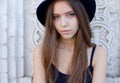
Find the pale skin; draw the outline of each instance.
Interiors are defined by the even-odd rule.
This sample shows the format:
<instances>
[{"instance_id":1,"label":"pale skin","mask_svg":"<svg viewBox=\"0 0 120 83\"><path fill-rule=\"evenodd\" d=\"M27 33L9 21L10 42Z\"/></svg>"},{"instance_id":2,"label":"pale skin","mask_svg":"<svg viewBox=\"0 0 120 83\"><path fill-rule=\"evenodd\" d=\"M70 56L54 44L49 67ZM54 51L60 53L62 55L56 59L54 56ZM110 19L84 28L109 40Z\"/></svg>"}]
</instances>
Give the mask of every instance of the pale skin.
<instances>
[{"instance_id":1,"label":"pale skin","mask_svg":"<svg viewBox=\"0 0 120 83\"><path fill-rule=\"evenodd\" d=\"M58 55L58 66L57 66L54 64L59 71L65 74L71 74L69 66L72 59L72 57L71 59L73 52L74 48L74 36L77 31L78 27L78 22L77 18L74 13L74 12L70 6L69 4L64 1L60 1L56 3L55 4L53 9L54 19L54 24L56 28L56 29L61 36L61 41L59 47L57 48L58 50L57 57ZM106 83L106 73L107 59L106 50L99 46L97 46L95 52L92 63L93 69L94 67L92 83ZM35 49L33 59L34 70L33 73L33 83L46 83L45 80L45 73L44 68L42 64L41 59L42 53L41 55L42 49L42 44L41 44ZM89 65L91 55L92 47L87 49L88 59L88 67Z\"/></svg>"}]
</instances>

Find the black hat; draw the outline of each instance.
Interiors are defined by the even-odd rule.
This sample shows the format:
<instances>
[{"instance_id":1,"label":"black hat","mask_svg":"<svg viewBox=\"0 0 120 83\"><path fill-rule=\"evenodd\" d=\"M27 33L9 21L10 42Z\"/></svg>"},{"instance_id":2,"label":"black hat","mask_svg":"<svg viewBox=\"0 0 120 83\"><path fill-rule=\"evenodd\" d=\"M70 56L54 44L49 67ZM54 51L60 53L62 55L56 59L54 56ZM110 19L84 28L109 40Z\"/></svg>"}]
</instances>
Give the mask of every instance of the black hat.
<instances>
[{"instance_id":1,"label":"black hat","mask_svg":"<svg viewBox=\"0 0 120 83\"><path fill-rule=\"evenodd\" d=\"M38 20L40 21L42 25L45 25L46 13L49 6L53 1L56 1L54 0L44 0L38 7L36 12ZM83 5L85 8L88 15L90 21L92 21L93 18L95 13L96 8L96 4L95 0L80 0Z\"/></svg>"}]
</instances>

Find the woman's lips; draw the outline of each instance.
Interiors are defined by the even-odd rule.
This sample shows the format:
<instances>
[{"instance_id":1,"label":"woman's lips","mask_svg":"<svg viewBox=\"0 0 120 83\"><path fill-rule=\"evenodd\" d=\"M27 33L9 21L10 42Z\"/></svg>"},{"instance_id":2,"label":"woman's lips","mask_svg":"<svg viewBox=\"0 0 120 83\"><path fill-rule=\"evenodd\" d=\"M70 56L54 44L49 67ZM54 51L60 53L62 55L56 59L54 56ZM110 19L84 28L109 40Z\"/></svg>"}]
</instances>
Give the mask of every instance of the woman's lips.
<instances>
[{"instance_id":1,"label":"woman's lips","mask_svg":"<svg viewBox=\"0 0 120 83\"><path fill-rule=\"evenodd\" d=\"M70 33L71 30L61 30L62 33L66 34Z\"/></svg>"}]
</instances>

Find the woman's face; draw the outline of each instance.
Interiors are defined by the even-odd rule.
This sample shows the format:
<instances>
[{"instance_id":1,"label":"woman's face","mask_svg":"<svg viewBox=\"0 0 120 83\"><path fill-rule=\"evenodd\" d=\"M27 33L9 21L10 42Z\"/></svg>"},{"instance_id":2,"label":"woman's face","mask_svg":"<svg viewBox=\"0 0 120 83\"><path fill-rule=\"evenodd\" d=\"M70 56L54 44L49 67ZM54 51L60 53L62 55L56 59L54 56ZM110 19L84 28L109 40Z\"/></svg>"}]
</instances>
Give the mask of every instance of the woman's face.
<instances>
[{"instance_id":1,"label":"woman's face","mask_svg":"<svg viewBox=\"0 0 120 83\"><path fill-rule=\"evenodd\" d=\"M77 31L79 26L78 27L78 22L77 17L70 5L65 1L59 1L57 2L56 2L53 8L53 22L55 27L57 31L61 36L63 39L69 39L73 38Z\"/></svg>"}]
</instances>

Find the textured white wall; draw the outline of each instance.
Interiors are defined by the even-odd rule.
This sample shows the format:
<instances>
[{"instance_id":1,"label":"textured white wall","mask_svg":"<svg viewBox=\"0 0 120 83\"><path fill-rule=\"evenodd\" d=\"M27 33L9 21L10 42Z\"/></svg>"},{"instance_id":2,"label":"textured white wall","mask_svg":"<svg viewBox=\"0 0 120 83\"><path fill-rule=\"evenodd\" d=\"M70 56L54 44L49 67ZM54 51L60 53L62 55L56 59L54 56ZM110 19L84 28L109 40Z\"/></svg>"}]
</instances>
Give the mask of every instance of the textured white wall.
<instances>
[{"instance_id":1,"label":"textured white wall","mask_svg":"<svg viewBox=\"0 0 120 83\"><path fill-rule=\"evenodd\" d=\"M0 0L0 83L31 83L31 79L30 76L32 76L32 70L29 69L27 73L26 69L30 67L30 66L32 63L30 59L30 52L28 54L28 48L30 47L30 43L27 41L33 41L29 39L32 37L27 33L30 33L30 26L28 27L29 22L28 19L27 19L30 14L30 11L26 9L28 8L30 3L27 2L27 0L26 1L20 0ZM29 62L29 59L31 63L29 63L30 65L28 66L27 67L27 62ZM25 12L29 12L29 14L27 13ZM29 56L28 58L25 57ZM28 22L27 24L26 21ZM29 78L28 76L29 74ZM29 15L26 15L27 14Z\"/></svg>"},{"instance_id":2,"label":"textured white wall","mask_svg":"<svg viewBox=\"0 0 120 83\"><path fill-rule=\"evenodd\" d=\"M44 1L42 0L0 0L0 83L31 83L31 79L33 71L32 66L33 68L32 61L32 48L34 48L37 44L43 40L44 36L44 28L38 21L35 15L36 8L41 1ZM107 83L120 83L120 35L119 37L120 31L120 27L119 29L120 23L120 0L96 0L97 2L97 11L95 17L91 23L91 26L94 36L92 39L93 42L104 47L107 51L108 56L107 75Z\"/></svg>"}]
</instances>

